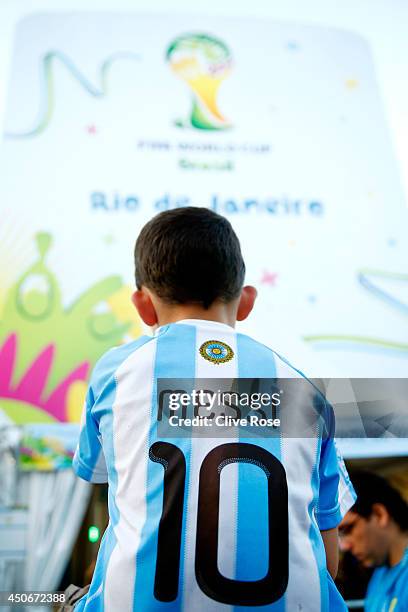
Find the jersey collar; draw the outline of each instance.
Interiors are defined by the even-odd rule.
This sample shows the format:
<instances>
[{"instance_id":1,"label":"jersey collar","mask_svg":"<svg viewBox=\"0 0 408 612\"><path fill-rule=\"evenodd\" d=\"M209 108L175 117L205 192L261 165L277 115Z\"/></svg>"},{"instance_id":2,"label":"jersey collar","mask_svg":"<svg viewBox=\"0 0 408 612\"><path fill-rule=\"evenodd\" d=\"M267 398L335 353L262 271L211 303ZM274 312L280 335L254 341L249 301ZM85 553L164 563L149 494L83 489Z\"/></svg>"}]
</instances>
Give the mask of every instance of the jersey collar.
<instances>
[{"instance_id":1,"label":"jersey collar","mask_svg":"<svg viewBox=\"0 0 408 612\"><path fill-rule=\"evenodd\" d=\"M220 322L211 320L195 319L184 319L173 323L164 325L159 327L155 330L155 336L159 334L162 330L170 325L183 324L187 325L191 325L205 329L213 329L214 327L230 331L234 329L230 325Z\"/></svg>"}]
</instances>

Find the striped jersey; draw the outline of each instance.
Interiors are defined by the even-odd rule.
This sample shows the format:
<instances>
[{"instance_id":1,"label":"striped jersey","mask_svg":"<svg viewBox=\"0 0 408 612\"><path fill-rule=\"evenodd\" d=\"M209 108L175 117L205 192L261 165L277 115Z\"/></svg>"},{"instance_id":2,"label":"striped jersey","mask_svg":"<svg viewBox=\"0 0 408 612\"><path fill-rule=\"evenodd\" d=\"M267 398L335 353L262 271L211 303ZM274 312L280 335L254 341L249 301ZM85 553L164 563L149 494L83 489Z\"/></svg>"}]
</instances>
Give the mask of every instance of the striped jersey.
<instances>
[{"instance_id":1,"label":"striped jersey","mask_svg":"<svg viewBox=\"0 0 408 612\"><path fill-rule=\"evenodd\" d=\"M333 415L328 409L328 436L289 436L283 435L242 437L177 434L167 438L161 429L159 382L169 378L185 381L227 379L278 379L303 378L310 392L310 402L325 401L319 391L300 373L272 350L225 324L201 320L182 320L159 328L153 337L144 336L133 342L110 350L98 361L91 378L84 409L79 442L73 461L74 470L79 477L94 483L108 483L109 523L102 539L89 592L75 606L75 612L195 612L263 610L274 612L310 612L347 610L326 568L325 552L320 531L335 528L355 500L355 494L333 438Z\"/></svg>"}]
</instances>

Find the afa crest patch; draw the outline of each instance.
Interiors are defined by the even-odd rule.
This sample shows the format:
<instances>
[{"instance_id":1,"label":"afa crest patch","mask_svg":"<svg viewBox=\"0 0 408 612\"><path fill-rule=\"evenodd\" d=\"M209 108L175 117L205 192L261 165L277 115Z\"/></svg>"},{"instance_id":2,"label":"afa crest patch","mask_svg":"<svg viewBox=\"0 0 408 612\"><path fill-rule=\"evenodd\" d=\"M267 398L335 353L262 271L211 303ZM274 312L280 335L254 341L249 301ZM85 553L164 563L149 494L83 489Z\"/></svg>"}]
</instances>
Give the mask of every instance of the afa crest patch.
<instances>
[{"instance_id":1,"label":"afa crest patch","mask_svg":"<svg viewBox=\"0 0 408 612\"><path fill-rule=\"evenodd\" d=\"M199 351L202 357L208 361L218 365L230 361L234 357L234 353L230 346L227 345L227 344L217 340L210 340L203 343L200 348Z\"/></svg>"}]
</instances>

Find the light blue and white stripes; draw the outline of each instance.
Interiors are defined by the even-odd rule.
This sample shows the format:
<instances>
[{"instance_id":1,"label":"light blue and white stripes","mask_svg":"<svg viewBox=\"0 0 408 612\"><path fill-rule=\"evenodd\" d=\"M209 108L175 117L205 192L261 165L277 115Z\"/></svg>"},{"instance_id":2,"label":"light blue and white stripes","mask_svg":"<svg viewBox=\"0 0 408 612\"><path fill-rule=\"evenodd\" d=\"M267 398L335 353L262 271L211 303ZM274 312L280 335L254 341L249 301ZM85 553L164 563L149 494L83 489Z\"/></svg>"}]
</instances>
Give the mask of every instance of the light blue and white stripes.
<instances>
[{"instance_id":1,"label":"light blue and white stripes","mask_svg":"<svg viewBox=\"0 0 408 612\"><path fill-rule=\"evenodd\" d=\"M102 541L89 594L76 605L76 610L90 612L218 612L260 611L285 612L300 610L313 612L343 609L342 601L327 574L324 549L319 529L334 527L354 501L353 491L332 439L323 442L318 438L292 438L280 436L249 438L174 437L170 441L182 452L186 463L186 471L180 552L180 572L178 592L174 601L158 601L154 595L159 526L163 510L164 466L149 459L149 448L160 440L157 423L157 380L165 378L189 380L192 388L196 379L212 379L215 390L218 378L254 378L265 379L303 377L300 373L268 348L224 324L208 321L186 320L159 328L155 337L144 337L133 343L110 351L100 360L93 374L84 411L79 446L74 459L74 468L79 476L92 482L108 482L110 522ZM289 548L289 581L284 595L273 604L255 606L222 603L201 589L196 578L196 536L200 469L209 453L219 446L233 442L255 445L273 455L284 468L288 487ZM264 471L253 463L233 460L220 471L217 566L220 573L231 580L253 582L263 578L270 563L268 541L268 479ZM203 343L214 340L227 344L235 356L224 363L215 364L203 357L199 350Z\"/></svg>"}]
</instances>

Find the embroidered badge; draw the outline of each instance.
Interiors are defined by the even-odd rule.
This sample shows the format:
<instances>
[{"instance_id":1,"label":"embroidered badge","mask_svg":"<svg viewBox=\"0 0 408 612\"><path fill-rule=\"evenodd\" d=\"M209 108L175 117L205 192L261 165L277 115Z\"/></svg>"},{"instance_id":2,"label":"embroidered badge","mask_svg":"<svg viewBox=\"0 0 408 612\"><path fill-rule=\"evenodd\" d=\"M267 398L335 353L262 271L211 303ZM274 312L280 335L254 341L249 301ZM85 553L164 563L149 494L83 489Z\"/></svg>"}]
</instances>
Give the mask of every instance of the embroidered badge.
<instances>
[{"instance_id":1,"label":"embroidered badge","mask_svg":"<svg viewBox=\"0 0 408 612\"><path fill-rule=\"evenodd\" d=\"M209 340L202 344L199 350L202 357L207 360L215 364L219 364L224 363L230 361L234 357L234 353L232 349L226 344L220 341L216 340Z\"/></svg>"}]
</instances>

